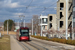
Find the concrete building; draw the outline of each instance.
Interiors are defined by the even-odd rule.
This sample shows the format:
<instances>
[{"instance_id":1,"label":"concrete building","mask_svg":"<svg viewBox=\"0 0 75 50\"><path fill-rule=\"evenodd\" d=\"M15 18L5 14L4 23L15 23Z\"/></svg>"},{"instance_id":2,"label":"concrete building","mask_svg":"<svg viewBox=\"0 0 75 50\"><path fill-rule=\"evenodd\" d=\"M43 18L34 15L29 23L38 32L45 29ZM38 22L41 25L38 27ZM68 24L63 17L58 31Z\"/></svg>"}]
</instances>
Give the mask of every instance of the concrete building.
<instances>
[{"instance_id":1,"label":"concrete building","mask_svg":"<svg viewBox=\"0 0 75 50\"><path fill-rule=\"evenodd\" d=\"M57 27L58 30L62 30L66 29L66 0L58 0L57 3L57 20L58 21L57 24L58 22Z\"/></svg>"},{"instance_id":2,"label":"concrete building","mask_svg":"<svg viewBox=\"0 0 75 50\"><path fill-rule=\"evenodd\" d=\"M55 29L56 30L57 29L56 26L57 25L56 20L56 14L49 14L48 17L48 29Z\"/></svg>"},{"instance_id":3,"label":"concrete building","mask_svg":"<svg viewBox=\"0 0 75 50\"><path fill-rule=\"evenodd\" d=\"M66 31L66 20L67 18L67 26L68 28L67 29L70 30L69 28L71 27L72 27L72 9L73 5L72 0L68 0L68 15L67 13L68 17L66 18L66 3L67 5L66 0L58 0L57 3L57 21L58 25L57 23L57 29L62 32L64 29ZM68 34L68 38L70 35L71 34ZM69 31L68 33L70 33Z\"/></svg>"},{"instance_id":4,"label":"concrete building","mask_svg":"<svg viewBox=\"0 0 75 50\"><path fill-rule=\"evenodd\" d=\"M72 11L73 5L72 0L69 0L68 5L69 5L68 10L68 28L71 27L72 27Z\"/></svg>"},{"instance_id":5,"label":"concrete building","mask_svg":"<svg viewBox=\"0 0 75 50\"><path fill-rule=\"evenodd\" d=\"M66 0L58 0L57 5L57 16L58 26L58 30L62 30L66 29ZM67 20L68 24L67 22L68 25L67 24L68 27L68 28L72 26L72 7L73 3L72 5L72 0L69 0L68 3L68 15L67 13L68 17L67 16L68 22Z\"/></svg>"},{"instance_id":6,"label":"concrete building","mask_svg":"<svg viewBox=\"0 0 75 50\"><path fill-rule=\"evenodd\" d=\"M44 31L48 29L48 16L43 16L41 15L39 19L40 19L40 23L39 21L40 25L41 27L42 25L42 30ZM42 20L42 21L41 22L41 20Z\"/></svg>"},{"instance_id":7,"label":"concrete building","mask_svg":"<svg viewBox=\"0 0 75 50\"><path fill-rule=\"evenodd\" d=\"M48 21L48 16L42 16L41 14L40 19L40 25L42 25L42 30L47 30L48 28L48 23L47 25ZM42 19L42 24L41 22Z\"/></svg>"},{"instance_id":8,"label":"concrete building","mask_svg":"<svg viewBox=\"0 0 75 50\"><path fill-rule=\"evenodd\" d=\"M42 27L41 32L42 30L41 34L42 32L42 36L46 37L46 33L47 35L46 31L48 30L48 16L42 16L42 14L39 18L39 26Z\"/></svg>"}]
</instances>

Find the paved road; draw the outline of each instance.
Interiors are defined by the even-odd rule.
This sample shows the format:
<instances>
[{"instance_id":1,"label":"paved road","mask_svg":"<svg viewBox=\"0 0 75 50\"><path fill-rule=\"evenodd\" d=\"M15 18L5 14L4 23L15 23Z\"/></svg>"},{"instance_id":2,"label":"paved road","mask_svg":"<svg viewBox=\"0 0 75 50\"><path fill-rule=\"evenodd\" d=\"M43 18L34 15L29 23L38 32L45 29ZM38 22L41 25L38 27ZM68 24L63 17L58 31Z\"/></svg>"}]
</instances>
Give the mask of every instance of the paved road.
<instances>
[{"instance_id":1,"label":"paved road","mask_svg":"<svg viewBox=\"0 0 75 50\"><path fill-rule=\"evenodd\" d=\"M21 46L23 50L75 50L75 46L68 45L59 43L48 41L38 39L34 38L31 37L30 39L32 40L28 41L20 41L22 42L16 41L16 42ZM13 35L13 38L16 40L15 35ZM17 48L18 48L18 47L17 46Z\"/></svg>"}]
</instances>

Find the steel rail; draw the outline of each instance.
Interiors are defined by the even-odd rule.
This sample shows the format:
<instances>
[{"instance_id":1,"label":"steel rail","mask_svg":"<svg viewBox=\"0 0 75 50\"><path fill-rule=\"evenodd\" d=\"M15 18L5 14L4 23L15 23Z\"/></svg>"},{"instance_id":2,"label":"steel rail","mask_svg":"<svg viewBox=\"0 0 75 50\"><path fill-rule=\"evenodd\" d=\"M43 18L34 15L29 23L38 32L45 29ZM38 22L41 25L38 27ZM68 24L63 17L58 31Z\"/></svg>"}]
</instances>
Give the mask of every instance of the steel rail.
<instances>
[{"instance_id":1,"label":"steel rail","mask_svg":"<svg viewBox=\"0 0 75 50\"><path fill-rule=\"evenodd\" d=\"M24 42L38 49L39 50L48 50L48 49L35 43L34 44L31 40L31 42Z\"/></svg>"},{"instance_id":2,"label":"steel rail","mask_svg":"<svg viewBox=\"0 0 75 50\"><path fill-rule=\"evenodd\" d=\"M70 50L70 49L65 49L64 46L61 47L61 45L50 44L42 41L39 41L35 39L31 39L32 40L59 50L61 49L61 50ZM52 46L56 46L56 47L52 47ZM56 47L59 47L59 48L56 48ZM51 45L51 46L50 45Z\"/></svg>"}]
</instances>

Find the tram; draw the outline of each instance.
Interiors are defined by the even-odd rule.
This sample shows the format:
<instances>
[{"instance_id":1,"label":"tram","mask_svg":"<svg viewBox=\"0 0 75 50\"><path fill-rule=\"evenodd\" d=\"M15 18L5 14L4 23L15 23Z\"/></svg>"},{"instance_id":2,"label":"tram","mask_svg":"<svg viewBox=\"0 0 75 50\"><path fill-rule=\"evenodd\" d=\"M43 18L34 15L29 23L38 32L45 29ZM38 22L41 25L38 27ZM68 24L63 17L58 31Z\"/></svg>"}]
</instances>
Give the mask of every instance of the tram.
<instances>
[{"instance_id":1,"label":"tram","mask_svg":"<svg viewBox=\"0 0 75 50\"><path fill-rule=\"evenodd\" d=\"M16 35L16 39L20 41L25 40L29 41L30 39L29 32L29 28L27 27L19 27L21 28L17 30Z\"/></svg>"}]
</instances>

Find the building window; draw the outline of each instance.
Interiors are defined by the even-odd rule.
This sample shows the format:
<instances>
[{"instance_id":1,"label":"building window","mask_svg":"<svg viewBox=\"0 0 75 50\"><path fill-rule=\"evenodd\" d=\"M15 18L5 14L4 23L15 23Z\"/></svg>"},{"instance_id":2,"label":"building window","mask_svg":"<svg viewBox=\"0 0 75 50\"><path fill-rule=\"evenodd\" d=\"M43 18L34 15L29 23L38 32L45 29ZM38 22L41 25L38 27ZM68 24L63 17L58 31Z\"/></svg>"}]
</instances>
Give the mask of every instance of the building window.
<instances>
[{"instance_id":1,"label":"building window","mask_svg":"<svg viewBox=\"0 0 75 50\"><path fill-rule=\"evenodd\" d=\"M60 10L63 10L64 6L64 3L60 3Z\"/></svg>"},{"instance_id":2,"label":"building window","mask_svg":"<svg viewBox=\"0 0 75 50\"><path fill-rule=\"evenodd\" d=\"M60 27L61 29L63 25L63 21L60 21Z\"/></svg>"},{"instance_id":3,"label":"building window","mask_svg":"<svg viewBox=\"0 0 75 50\"><path fill-rule=\"evenodd\" d=\"M60 20L63 16L62 12L61 11L60 14Z\"/></svg>"},{"instance_id":4,"label":"building window","mask_svg":"<svg viewBox=\"0 0 75 50\"><path fill-rule=\"evenodd\" d=\"M52 28L52 23L50 23L50 28Z\"/></svg>"},{"instance_id":5,"label":"building window","mask_svg":"<svg viewBox=\"0 0 75 50\"><path fill-rule=\"evenodd\" d=\"M42 23L47 23L47 18L43 18L42 21Z\"/></svg>"},{"instance_id":6,"label":"building window","mask_svg":"<svg viewBox=\"0 0 75 50\"><path fill-rule=\"evenodd\" d=\"M45 18L44 21L45 22L48 20Z\"/></svg>"},{"instance_id":7,"label":"building window","mask_svg":"<svg viewBox=\"0 0 75 50\"><path fill-rule=\"evenodd\" d=\"M51 17L50 15L49 20L52 21L52 16Z\"/></svg>"}]
</instances>

